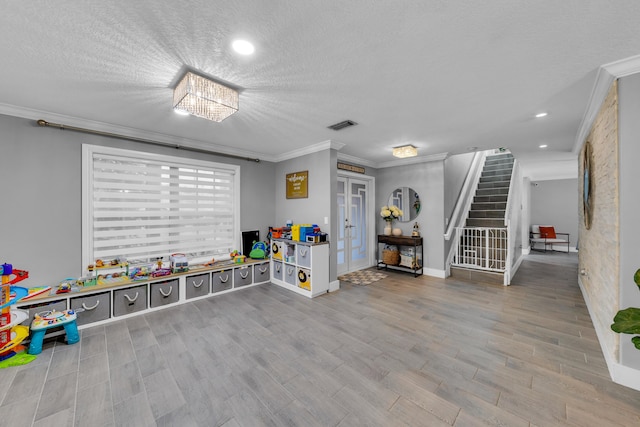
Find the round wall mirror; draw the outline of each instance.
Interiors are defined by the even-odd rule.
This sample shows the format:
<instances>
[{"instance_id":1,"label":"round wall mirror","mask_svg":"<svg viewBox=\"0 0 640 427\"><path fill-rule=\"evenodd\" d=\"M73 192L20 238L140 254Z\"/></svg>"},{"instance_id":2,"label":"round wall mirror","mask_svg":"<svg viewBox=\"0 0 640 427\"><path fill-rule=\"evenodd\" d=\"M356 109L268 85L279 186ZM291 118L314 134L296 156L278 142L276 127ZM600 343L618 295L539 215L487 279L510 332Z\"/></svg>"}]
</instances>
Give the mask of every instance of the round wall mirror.
<instances>
[{"instance_id":1,"label":"round wall mirror","mask_svg":"<svg viewBox=\"0 0 640 427\"><path fill-rule=\"evenodd\" d=\"M401 187L394 190L391 194L388 201L388 205L394 205L401 209L404 215L397 220L401 222L407 222L412 221L417 218L421 210L421 201L419 195L412 188L406 187Z\"/></svg>"}]
</instances>

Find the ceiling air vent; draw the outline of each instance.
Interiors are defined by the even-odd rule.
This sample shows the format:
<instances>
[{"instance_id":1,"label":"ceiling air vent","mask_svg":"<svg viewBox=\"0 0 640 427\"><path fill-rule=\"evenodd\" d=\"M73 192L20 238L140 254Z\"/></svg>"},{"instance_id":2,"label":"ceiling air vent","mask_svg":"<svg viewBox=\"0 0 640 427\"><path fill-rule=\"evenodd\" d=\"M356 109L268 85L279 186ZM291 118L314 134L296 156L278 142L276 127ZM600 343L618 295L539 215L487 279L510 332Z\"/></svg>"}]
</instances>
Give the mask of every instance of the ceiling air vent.
<instances>
[{"instance_id":1,"label":"ceiling air vent","mask_svg":"<svg viewBox=\"0 0 640 427\"><path fill-rule=\"evenodd\" d=\"M332 125L327 127L329 128L337 131L347 127L357 125L357 123L351 120L346 120Z\"/></svg>"}]
</instances>

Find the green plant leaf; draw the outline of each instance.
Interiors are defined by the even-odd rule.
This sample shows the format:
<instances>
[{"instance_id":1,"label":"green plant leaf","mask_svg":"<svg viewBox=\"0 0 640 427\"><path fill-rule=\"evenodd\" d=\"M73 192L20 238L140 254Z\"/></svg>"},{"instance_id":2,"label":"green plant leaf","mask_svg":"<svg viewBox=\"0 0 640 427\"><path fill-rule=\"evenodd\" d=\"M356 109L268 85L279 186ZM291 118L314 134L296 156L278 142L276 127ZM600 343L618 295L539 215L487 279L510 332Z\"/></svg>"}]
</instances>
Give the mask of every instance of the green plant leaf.
<instances>
[{"instance_id":1,"label":"green plant leaf","mask_svg":"<svg viewBox=\"0 0 640 427\"><path fill-rule=\"evenodd\" d=\"M640 334L640 308L631 307L626 309L618 311L618 312L614 318L614 322L611 326L611 329L615 332L619 333L634 334Z\"/></svg>"},{"instance_id":2,"label":"green plant leaf","mask_svg":"<svg viewBox=\"0 0 640 427\"><path fill-rule=\"evenodd\" d=\"M634 281L639 288L640 288L640 269L639 269L635 272L634 277Z\"/></svg>"},{"instance_id":3,"label":"green plant leaf","mask_svg":"<svg viewBox=\"0 0 640 427\"><path fill-rule=\"evenodd\" d=\"M635 345L636 349L640 350L640 336L636 336L631 339L631 340L634 345Z\"/></svg>"}]
</instances>

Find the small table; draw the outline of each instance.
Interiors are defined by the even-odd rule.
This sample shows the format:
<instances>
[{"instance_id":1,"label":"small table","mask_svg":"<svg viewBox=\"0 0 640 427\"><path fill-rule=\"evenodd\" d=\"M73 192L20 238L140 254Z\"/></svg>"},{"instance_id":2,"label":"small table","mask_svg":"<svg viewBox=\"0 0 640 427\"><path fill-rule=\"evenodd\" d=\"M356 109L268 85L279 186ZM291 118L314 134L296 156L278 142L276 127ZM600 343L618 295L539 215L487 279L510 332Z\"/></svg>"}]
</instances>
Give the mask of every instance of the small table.
<instances>
[{"instance_id":1,"label":"small table","mask_svg":"<svg viewBox=\"0 0 640 427\"><path fill-rule=\"evenodd\" d=\"M389 268L407 272L413 272L415 277L423 273L423 265L424 261L423 254L423 241L422 237L402 236L398 236L378 235L377 240L377 268L379 269L384 268L385 270ZM408 267L399 265L394 265L386 264L381 258L380 244L400 246L408 246L413 247L413 258L412 267ZM418 257L418 246L420 250Z\"/></svg>"},{"instance_id":2,"label":"small table","mask_svg":"<svg viewBox=\"0 0 640 427\"><path fill-rule=\"evenodd\" d=\"M67 344L73 344L79 342L79 335L76 322L76 312L72 310L54 311L37 314L31 325L31 330L33 334L30 345L28 349L28 353L34 355L40 354L42 350L42 344L46 330L54 327L63 326L66 334Z\"/></svg>"}]
</instances>

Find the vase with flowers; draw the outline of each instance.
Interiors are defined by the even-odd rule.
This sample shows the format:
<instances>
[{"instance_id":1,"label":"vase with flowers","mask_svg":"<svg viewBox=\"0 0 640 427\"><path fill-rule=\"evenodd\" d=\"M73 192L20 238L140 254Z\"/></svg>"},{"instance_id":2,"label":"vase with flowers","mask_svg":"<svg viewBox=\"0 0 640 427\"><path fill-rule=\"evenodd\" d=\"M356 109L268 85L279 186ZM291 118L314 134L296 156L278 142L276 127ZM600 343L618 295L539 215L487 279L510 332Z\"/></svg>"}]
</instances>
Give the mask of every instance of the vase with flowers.
<instances>
[{"instance_id":1,"label":"vase with flowers","mask_svg":"<svg viewBox=\"0 0 640 427\"><path fill-rule=\"evenodd\" d=\"M392 235L392 227L393 221L401 217L403 213L401 209L394 205L390 205L388 206L383 206L380 211L380 215L386 223L384 230L384 235Z\"/></svg>"}]
</instances>

